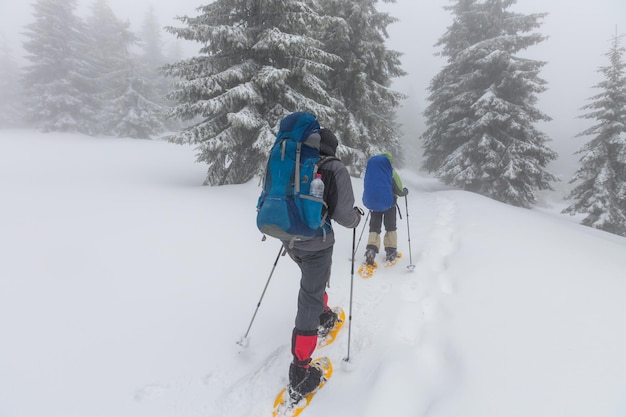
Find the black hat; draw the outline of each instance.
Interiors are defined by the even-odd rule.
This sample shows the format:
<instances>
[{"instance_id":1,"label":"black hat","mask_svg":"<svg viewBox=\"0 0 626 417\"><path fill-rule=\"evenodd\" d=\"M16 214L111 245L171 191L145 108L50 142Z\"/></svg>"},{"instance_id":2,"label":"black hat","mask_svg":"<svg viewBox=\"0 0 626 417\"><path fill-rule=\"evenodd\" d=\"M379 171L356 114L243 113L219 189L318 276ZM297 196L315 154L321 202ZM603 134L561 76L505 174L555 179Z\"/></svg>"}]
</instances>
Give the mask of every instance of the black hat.
<instances>
[{"instance_id":1,"label":"black hat","mask_svg":"<svg viewBox=\"0 0 626 417\"><path fill-rule=\"evenodd\" d=\"M320 153L324 155L331 156L336 156L336 150L338 145L338 141L334 133L330 130L325 128L321 128L319 133L321 137L320 146Z\"/></svg>"}]
</instances>

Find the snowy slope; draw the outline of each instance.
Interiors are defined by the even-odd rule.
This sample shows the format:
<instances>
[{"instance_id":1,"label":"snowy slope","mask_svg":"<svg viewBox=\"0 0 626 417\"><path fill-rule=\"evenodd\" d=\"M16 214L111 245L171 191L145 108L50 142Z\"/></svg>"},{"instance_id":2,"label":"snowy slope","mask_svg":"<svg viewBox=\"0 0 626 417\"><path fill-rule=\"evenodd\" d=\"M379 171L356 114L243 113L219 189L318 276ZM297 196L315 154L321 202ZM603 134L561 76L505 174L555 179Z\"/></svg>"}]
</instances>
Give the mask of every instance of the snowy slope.
<instances>
[{"instance_id":1,"label":"snowy slope","mask_svg":"<svg viewBox=\"0 0 626 417\"><path fill-rule=\"evenodd\" d=\"M194 162L194 150L161 142L2 130L0 134L0 254L0 417L237 417L269 416L274 396L286 381L299 272L289 257L280 258L249 334L247 349L236 344L248 327L279 250L276 241L262 242L254 224L258 183L220 187L201 187L205 167ZM577 219L559 215L559 200L537 210L516 209L474 194L448 189L437 182L407 170L400 172L410 191L408 223L403 199L398 233L404 257L394 269L381 270L370 281L351 275L352 230L338 229L330 291L330 303L349 308L351 280L354 288L349 370L340 365L348 353L348 331L344 331L335 343L318 352L332 358L336 369L333 377L302 416L363 417L386 415L450 417L519 416L626 416L626 337L623 323L626 316L626 239L575 224ZM359 201L363 182L354 179L355 192ZM407 222L410 228L411 248L409 254ZM416 268L412 273L406 267L412 261Z\"/></svg>"}]
</instances>

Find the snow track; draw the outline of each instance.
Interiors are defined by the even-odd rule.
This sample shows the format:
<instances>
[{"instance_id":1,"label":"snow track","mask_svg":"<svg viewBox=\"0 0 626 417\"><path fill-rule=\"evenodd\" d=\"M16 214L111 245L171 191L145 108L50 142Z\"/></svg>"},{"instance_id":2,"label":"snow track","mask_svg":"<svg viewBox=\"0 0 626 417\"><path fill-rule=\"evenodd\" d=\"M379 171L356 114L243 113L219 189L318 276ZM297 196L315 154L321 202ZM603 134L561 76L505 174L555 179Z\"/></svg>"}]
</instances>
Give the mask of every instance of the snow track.
<instances>
[{"instance_id":1,"label":"snow track","mask_svg":"<svg viewBox=\"0 0 626 417\"><path fill-rule=\"evenodd\" d=\"M313 356L329 356L335 368L332 378L305 413L310 416L342 417L353 416L375 417L387 414L391 405L395 416L427 416L435 412L437 405L451 393L460 376L460 364L449 334L449 305L455 293L457 277L451 275L449 269L458 246L455 203L436 189L411 194L410 215L414 270L408 270L409 254L406 217L398 218L399 247L405 256L394 268L381 268L373 278L365 280L354 274L353 320L345 326L335 343L316 352ZM287 381L287 369L291 358L288 332L280 330L283 334L261 345L254 342L245 349L233 347L236 351L234 361L226 359L219 369L214 369L201 381L189 382L186 390L191 391L194 385L203 385L207 395L204 416L214 417L264 416L268 414L276 394ZM340 304L348 313L350 282L344 276L347 265L335 262L330 291L331 304ZM167 390L163 385L140 389L138 395L145 402L156 396L167 396ZM262 309L253 332L278 333L264 318ZM350 372L341 366L348 350L348 324L352 327L350 350ZM335 259L350 259L349 252L337 245ZM171 396L182 398L179 390ZM285 270L276 269L279 278ZM362 254L358 252L355 261L359 262Z\"/></svg>"},{"instance_id":2,"label":"snow track","mask_svg":"<svg viewBox=\"0 0 626 417\"><path fill-rule=\"evenodd\" d=\"M346 356L348 345L348 322L334 344L315 352L315 356L330 356L335 370L332 378L306 411L308 415L373 417L388 413L389 405L393 404L394 416L427 416L454 385L459 367L447 330L448 313L446 307L455 291L455 277L449 275L448 266L453 259L457 246L454 202L435 192L415 192L411 208L411 234L415 243L412 253L416 267L413 271L408 270L409 256L406 235L406 218L398 219L399 244L405 256L394 268L379 270L374 278L366 280L354 275L353 319L350 350L351 372L341 368L341 362ZM223 377L222 386L213 386L220 392L211 394L210 416L266 416L278 391L287 381L287 369L290 357L288 336L276 341L274 349L263 358L258 350L266 347L251 346L241 352L237 360L244 372L237 378L223 370L219 372ZM350 282L341 276L347 265L334 265L332 286L329 290L331 301L340 304L348 311ZM337 248L336 259L344 259L342 251L346 248ZM399 384L398 374L405 383ZM258 325L269 328L266 322ZM362 255L357 253L357 263Z\"/></svg>"},{"instance_id":3,"label":"snow track","mask_svg":"<svg viewBox=\"0 0 626 417\"><path fill-rule=\"evenodd\" d=\"M368 376L365 370L360 370L369 381L369 394L364 397L369 404L363 407L365 416L378 416L389 411L388 405L393 404L394 415L427 416L439 399L454 384L456 369L454 350L446 334L446 304L450 295L454 293L454 281L447 271L457 245L455 233L455 206L452 201L433 193L416 194L415 204L408 209L417 211L411 214L411 234L418 243L415 271L411 272L405 269L409 257L407 243L400 241L405 253L403 260L394 269L381 271L372 279L361 283L363 294L360 299L368 300L359 305L359 331L357 337L371 342L357 346L361 351L356 355L362 355L369 367L379 362L386 365L372 368ZM381 322L378 317L395 319L390 323ZM399 236L407 230L399 224ZM402 375L404 384L398 384L398 375Z\"/></svg>"}]
</instances>

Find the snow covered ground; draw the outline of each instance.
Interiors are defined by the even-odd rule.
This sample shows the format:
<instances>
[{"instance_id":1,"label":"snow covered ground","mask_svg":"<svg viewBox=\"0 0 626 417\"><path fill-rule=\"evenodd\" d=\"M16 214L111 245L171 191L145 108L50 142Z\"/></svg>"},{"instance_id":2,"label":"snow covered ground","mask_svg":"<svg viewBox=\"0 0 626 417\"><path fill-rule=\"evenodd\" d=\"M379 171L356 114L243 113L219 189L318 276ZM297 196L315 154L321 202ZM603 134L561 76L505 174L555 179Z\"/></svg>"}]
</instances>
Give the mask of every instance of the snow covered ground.
<instances>
[{"instance_id":1,"label":"snow covered ground","mask_svg":"<svg viewBox=\"0 0 626 417\"><path fill-rule=\"evenodd\" d=\"M0 129L0 417L269 417L275 395L287 380L290 336L295 312L299 272L289 257L280 258L249 334L249 344L245 349L234 343L245 334L280 248L275 240L262 241L255 225L255 206L259 191L257 182L223 187L201 187L206 167L194 162L194 149L160 142ZM626 417L626 239L578 225L577 219L558 214L566 204L555 196L540 208L527 210L504 205L481 196L444 187L436 181L404 169L401 174L409 190L407 218L404 199L398 233L404 257L394 269L382 270L370 281L354 276L349 370L340 365L348 353L348 331L343 331L336 342L317 353L331 357L335 373L302 417L501 417ZM350 300L352 231L338 228L329 300L348 309ZM354 179L355 192L360 203L363 181Z\"/></svg>"}]
</instances>

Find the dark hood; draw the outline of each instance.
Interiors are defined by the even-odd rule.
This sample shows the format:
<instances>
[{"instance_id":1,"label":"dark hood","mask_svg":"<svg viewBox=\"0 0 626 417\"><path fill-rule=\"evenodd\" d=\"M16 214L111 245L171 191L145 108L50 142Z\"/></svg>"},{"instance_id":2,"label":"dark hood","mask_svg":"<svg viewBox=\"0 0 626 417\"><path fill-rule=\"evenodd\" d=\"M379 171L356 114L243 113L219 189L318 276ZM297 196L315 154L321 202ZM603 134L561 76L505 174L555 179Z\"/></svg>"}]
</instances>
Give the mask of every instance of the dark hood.
<instances>
[{"instance_id":1,"label":"dark hood","mask_svg":"<svg viewBox=\"0 0 626 417\"><path fill-rule=\"evenodd\" d=\"M338 145L338 141L336 137L333 132L325 128L321 128L319 132L321 137L320 146L320 153L324 155L331 156L336 156L336 150Z\"/></svg>"}]
</instances>

